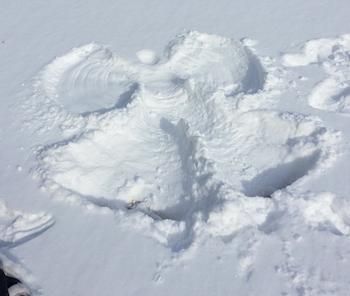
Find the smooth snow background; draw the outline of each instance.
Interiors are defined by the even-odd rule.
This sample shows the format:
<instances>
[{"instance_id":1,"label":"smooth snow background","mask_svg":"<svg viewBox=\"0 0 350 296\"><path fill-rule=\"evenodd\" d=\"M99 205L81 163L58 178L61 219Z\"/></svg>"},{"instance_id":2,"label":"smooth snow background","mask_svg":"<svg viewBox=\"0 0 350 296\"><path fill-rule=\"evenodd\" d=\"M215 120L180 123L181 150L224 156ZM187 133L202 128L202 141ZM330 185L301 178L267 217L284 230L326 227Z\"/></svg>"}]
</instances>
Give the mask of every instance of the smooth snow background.
<instances>
[{"instance_id":1,"label":"smooth snow background","mask_svg":"<svg viewBox=\"0 0 350 296\"><path fill-rule=\"evenodd\" d=\"M40 191L28 172L33 164L31 147L36 143L25 132L21 132L15 107L24 84L28 85L35 74L56 56L64 54L74 47L94 41L112 46L115 52L125 57L136 59L135 52L147 47L160 53L167 42L184 29L192 29L238 39L247 37L258 40L258 53L276 55L282 52L297 50L295 45L302 44L309 39L339 35L350 31L348 16L350 5L347 1L178 1L10 1L0 0L0 115L1 163L0 197L6 201L9 207L30 212L39 212L43 210L55 216L56 224L36 239L5 252L12 261L27 268L37 286L41 287L44 295L189 295L281 295L281 291L289 291L286 278L276 275L275 265L284 260L281 253L270 251L278 248L279 243L273 235L264 239L264 246L259 249L259 259L254 264L255 271L251 277L240 277L236 274L237 254L245 241L243 237L226 245L220 240L213 239L200 248L191 259L166 268L170 252L153 241L125 229L118 228L111 214L89 214L63 203L54 202L44 193ZM350 252L348 238L320 232L305 241L298 251L301 261L316 266L325 271L325 277L331 278L343 294L349 286L349 264L334 259ZM345 156L319 178L309 181L305 188L314 191L330 191L346 198L350 190L350 185L348 181L350 156L345 150ZM349 119L333 113L321 112L308 106L306 96L296 99L295 95L287 93L279 108L320 116L326 125L343 131L345 137L349 138ZM310 70L315 82L324 76ZM302 295L308 292L291 290L289 295ZM165 270L157 282L159 268ZM18 171L17 165L23 166L23 171ZM331 295L327 291L318 294Z\"/></svg>"}]
</instances>

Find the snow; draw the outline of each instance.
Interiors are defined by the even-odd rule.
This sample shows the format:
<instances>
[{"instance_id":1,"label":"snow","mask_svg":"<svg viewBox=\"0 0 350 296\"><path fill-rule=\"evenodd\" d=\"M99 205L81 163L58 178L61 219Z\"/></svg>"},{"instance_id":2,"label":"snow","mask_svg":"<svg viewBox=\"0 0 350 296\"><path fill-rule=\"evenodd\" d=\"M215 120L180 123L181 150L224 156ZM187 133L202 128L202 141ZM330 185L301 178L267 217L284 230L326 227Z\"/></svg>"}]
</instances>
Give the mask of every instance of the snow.
<instances>
[{"instance_id":1,"label":"snow","mask_svg":"<svg viewBox=\"0 0 350 296\"><path fill-rule=\"evenodd\" d=\"M349 1L295 1L288 3L277 1L188 1L184 2L107 0L32 2L4 1L0 14L0 66L1 126L0 257L6 268L19 276L36 295L348 295L350 215L349 192L349 62L350 50L348 20Z\"/></svg>"},{"instance_id":2,"label":"snow","mask_svg":"<svg viewBox=\"0 0 350 296\"><path fill-rule=\"evenodd\" d=\"M327 131L317 119L296 114L256 109L240 111L236 100L244 101L247 94L252 101L256 92L264 98L264 77L262 68L254 54L237 42L227 38L192 31L178 37L169 43L161 63L150 67L126 62L105 48L94 45L86 45L56 59L37 77L32 98L34 111L32 118L43 109L58 110L49 115L57 125L67 124L67 119L82 127L69 137L44 146L38 152L38 175L47 189L57 196L79 200L117 212L139 211L153 219L140 218L149 228L144 231L172 249L180 250L189 247L206 228L206 221L217 235L230 235L239 229L248 225L261 224L270 211L268 201L250 201L244 195L258 199L271 197L273 193L307 177L313 172L320 171L330 159L336 158L336 148L339 136L331 131ZM84 107L86 98L98 98L95 93L100 92L104 102L104 93L116 94L115 89L122 89L128 85L119 97L126 101L122 106L118 100L114 107L91 110L76 114L70 103ZM250 217L238 215L241 211ZM130 92L130 85L136 85Z\"/></svg>"},{"instance_id":3,"label":"snow","mask_svg":"<svg viewBox=\"0 0 350 296\"><path fill-rule=\"evenodd\" d=\"M348 34L334 39L320 39L308 41L303 50L303 54L286 54L284 57L284 64L291 67L302 66L307 66L314 63L318 63L328 75L328 77L315 85L314 89L311 92L308 99L311 106L318 109L339 112L344 114L349 113L350 95L350 59L349 55L350 49L350 35Z\"/></svg>"},{"instance_id":4,"label":"snow","mask_svg":"<svg viewBox=\"0 0 350 296\"><path fill-rule=\"evenodd\" d=\"M151 50L147 49L144 49L137 52L136 55L141 63L142 63L150 65L154 64L158 62L159 58L155 52Z\"/></svg>"},{"instance_id":5,"label":"snow","mask_svg":"<svg viewBox=\"0 0 350 296\"><path fill-rule=\"evenodd\" d=\"M1 223L0 234L1 246L12 246L18 244L31 238L31 237L35 237L38 233L42 232L48 228L53 225L53 220L51 216L44 213L30 214L15 210L9 209L2 201L0 204L0 215Z\"/></svg>"}]
</instances>

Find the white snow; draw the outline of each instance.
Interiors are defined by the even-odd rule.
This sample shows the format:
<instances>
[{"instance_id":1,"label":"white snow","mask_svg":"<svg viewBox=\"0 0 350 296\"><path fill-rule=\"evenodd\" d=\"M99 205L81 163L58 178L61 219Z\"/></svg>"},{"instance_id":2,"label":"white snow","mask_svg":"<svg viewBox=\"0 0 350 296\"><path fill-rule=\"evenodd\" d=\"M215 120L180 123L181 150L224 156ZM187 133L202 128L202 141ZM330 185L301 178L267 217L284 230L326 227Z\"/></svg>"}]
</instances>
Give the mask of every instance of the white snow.
<instances>
[{"instance_id":1,"label":"white snow","mask_svg":"<svg viewBox=\"0 0 350 296\"><path fill-rule=\"evenodd\" d=\"M32 214L24 213L20 211L9 209L1 200L0 207L0 219L1 223L0 228L0 237L1 247L6 247L15 245L34 237L39 233L52 226L53 220L51 216L47 214L43 213Z\"/></svg>"},{"instance_id":2,"label":"white snow","mask_svg":"<svg viewBox=\"0 0 350 296\"><path fill-rule=\"evenodd\" d=\"M47 110L57 108L85 126L69 138L43 147L38 153L38 174L46 186L54 195L75 197L98 207L106 207L116 212L132 210L141 212L154 220L145 231L176 250L189 247L206 228L206 221L217 235L230 235L242 227L263 223L271 207L271 201L259 200L271 196L276 192L304 179L314 172L321 170L325 164L336 157L336 147L339 137L336 133L326 130L317 119L293 113L280 113L273 110L240 110L235 101L258 92L263 93L264 78L262 68L254 54L242 45L230 39L194 32L189 32L176 38L167 48L163 62L148 68L124 61L102 47L85 46L57 59L41 73L36 83L33 97L34 105L38 102L47 101ZM128 79L130 85L138 85L123 98L128 103L107 109L92 110L88 113L73 113L70 106L59 99L69 97L76 101L89 97L90 85L103 86L102 92L112 93L111 89L121 88ZM87 95L76 94L75 89L86 91ZM56 115L56 123L67 116ZM247 196L257 198L253 202ZM157 236L153 233L155 225Z\"/></svg>"},{"instance_id":3,"label":"white snow","mask_svg":"<svg viewBox=\"0 0 350 296\"><path fill-rule=\"evenodd\" d=\"M12 0L2 2L0 13L0 127L1 154L0 191L0 259L7 270L22 279L33 295L293 295L349 295L350 216L349 185L350 39L348 21L349 1L318 0L285 2L275 0L217 1L159 1L61 0L48 3Z\"/></svg>"},{"instance_id":4,"label":"white snow","mask_svg":"<svg viewBox=\"0 0 350 296\"><path fill-rule=\"evenodd\" d=\"M317 62L320 65L328 76L328 77L315 85L308 98L310 106L323 110L338 112L345 114L350 112L350 35L346 34L338 38L330 39L320 39L308 41L305 45L302 54L286 54L284 57L284 64L291 67L302 66L307 66Z\"/></svg>"},{"instance_id":5,"label":"white snow","mask_svg":"<svg viewBox=\"0 0 350 296\"><path fill-rule=\"evenodd\" d=\"M148 49L145 49L138 51L136 54L140 62L146 64L151 65L157 63L159 59L157 55L154 51Z\"/></svg>"}]
</instances>

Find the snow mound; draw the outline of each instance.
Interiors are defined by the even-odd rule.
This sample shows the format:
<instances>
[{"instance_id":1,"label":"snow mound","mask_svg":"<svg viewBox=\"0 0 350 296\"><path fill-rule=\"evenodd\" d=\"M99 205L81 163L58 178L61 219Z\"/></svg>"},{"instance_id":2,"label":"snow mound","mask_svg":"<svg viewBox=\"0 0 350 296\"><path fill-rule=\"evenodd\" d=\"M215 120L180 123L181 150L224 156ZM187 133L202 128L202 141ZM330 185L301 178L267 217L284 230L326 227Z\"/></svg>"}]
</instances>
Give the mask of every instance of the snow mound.
<instances>
[{"instance_id":1,"label":"snow mound","mask_svg":"<svg viewBox=\"0 0 350 296\"><path fill-rule=\"evenodd\" d=\"M294 194L290 192L279 192L273 197L276 202L276 207L269 215L263 224L260 225L260 229L266 233L284 231L291 229L301 235L307 229L311 229L319 231L326 231L338 235L350 235L350 205L348 200L329 192L325 192L317 193L311 192L299 194ZM275 219L277 215L281 219Z\"/></svg>"},{"instance_id":2,"label":"snow mound","mask_svg":"<svg viewBox=\"0 0 350 296\"><path fill-rule=\"evenodd\" d=\"M328 77L318 83L311 92L308 99L310 106L318 109L341 113L345 114L349 114L350 110L350 35L346 34L338 38L328 39L319 39L308 41L300 54L288 54L284 55L283 60L284 64L289 67L306 66L313 64L317 64L322 67Z\"/></svg>"},{"instance_id":3,"label":"snow mound","mask_svg":"<svg viewBox=\"0 0 350 296\"><path fill-rule=\"evenodd\" d=\"M157 63L159 59L157 55L154 51L148 49L145 49L138 51L136 54L137 57L141 63L149 65L152 65Z\"/></svg>"},{"instance_id":4,"label":"snow mound","mask_svg":"<svg viewBox=\"0 0 350 296\"><path fill-rule=\"evenodd\" d=\"M140 229L175 251L187 248L198 238L205 234L226 237L243 228L261 226L275 206L269 197L291 186L295 189L307 179L328 166L337 154L336 147L340 135L326 129L318 119L298 114L278 112L266 109L255 109L247 110L234 107L235 99L244 95L263 94L266 80L266 76L259 60L251 51L238 42L227 38L195 32L190 32L178 37L169 44L162 59L157 63L132 63L123 60L104 47L94 44L75 49L66 55L55 60L43 70L34 86L38 96L45 96L48 105L52 104L52 113L56 121L68 119L66 115L80 127L73 136L45 146L39 150L37 173L46 187L56 196L77 200L88 207L102 208L114 211L124 223ZM263 95L255 98L265 99Z\"/></svg>"},{"instance_id":5,"label":"snow mound","mask_svg":"<svg viewBox=\"0 0 350 296\"><path fill-rule=\"evenodd\" d=\"M43 213L32 214L24 213L20 211L16 210L12 210L7 207L4 202L0 200L0 247L11 247L31 239L44 231L53 225L54 221L50 215Z\"/></svg>"}]
</instances>

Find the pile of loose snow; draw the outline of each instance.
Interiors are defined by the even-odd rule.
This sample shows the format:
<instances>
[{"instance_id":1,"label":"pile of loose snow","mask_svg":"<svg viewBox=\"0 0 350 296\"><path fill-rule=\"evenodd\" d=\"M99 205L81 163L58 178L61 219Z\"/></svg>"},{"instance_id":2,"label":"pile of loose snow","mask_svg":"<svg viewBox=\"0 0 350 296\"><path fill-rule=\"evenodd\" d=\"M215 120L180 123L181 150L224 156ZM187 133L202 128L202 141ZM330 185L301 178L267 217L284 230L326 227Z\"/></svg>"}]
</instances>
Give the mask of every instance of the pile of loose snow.
<instances>
[{"instance_id":1,"label":"pile of loose snow","mask_svg":"<svg viewBox=\"0 0 350 296\"><path fill-rule=\"evenodd\" d=\"M271 95L279 88L273 83L276 79L258 56L242 43L226 38L194 32L190 32L173 39L160 59L153 52L146 50L137 53L140 62L129 62L119 57L103 46L91 44L75 49L50 63L38 76L34 85L33 101L41 103L32 107L32 115L47 128L61 128L62 138L41 148L38 152L37 174L47 189L56 197L77 201L90 209L108 209L120 216L125 223L140 229L174 251L188 248L197 239L206 235L226 237L248 226L270 228L269 218L279 211L274 199L266 198L297 187L308 178L327 167L336 157L339 134L329 130L316 118L293 113L277 112L269 104ZM285 56L285 64L292 65L310 63L317 58L308 55L306 48L305 56ZM311 217L309 211L304 217Z\"/></svg>"},{"instance_id":2,"label":"pile of loose snow","mask_svg":"<svg viewBox=\"0 0 350 296\"><path fill-rule=\"evenodd\" d=\"M319 39L308 41L305 45L301 54L286 54L284 57L284 64L289 67L306 66L316 64L322 67L327 76L324 80L318 83L311 92L308 99L310 106L319 109L330 111L339 112L345 114L350 113L350 35L346 34L338 38L328 39Z\"/></svg>"}]
</instances>

